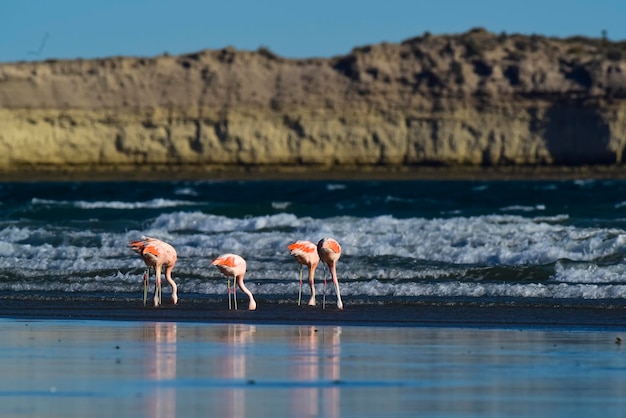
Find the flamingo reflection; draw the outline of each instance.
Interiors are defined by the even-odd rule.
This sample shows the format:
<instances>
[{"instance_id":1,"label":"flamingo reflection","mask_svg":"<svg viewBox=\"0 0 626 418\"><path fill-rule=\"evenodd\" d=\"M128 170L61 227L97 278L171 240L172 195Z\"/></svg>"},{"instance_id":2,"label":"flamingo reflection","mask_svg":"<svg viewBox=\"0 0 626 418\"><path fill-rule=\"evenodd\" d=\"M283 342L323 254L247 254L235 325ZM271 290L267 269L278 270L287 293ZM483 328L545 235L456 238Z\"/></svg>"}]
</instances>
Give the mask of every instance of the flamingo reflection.
<instances>
[{"instance_id":1,"label":"flamingo reflection","mask_svg":"<svg viewBox=\"0 0 626 418\"><path fill-rule=\"evenodd\" d=\"M297 387L292 390L293 395L289 398L293 399L291 416L325 417L340 417L340 388L332 383L340 381L340 345L341 327L320 328L313 326L300 326L298 330L298 335L293 340L295 349L293 375L296 381L302 383L311 383L311 387ZM330 387L323 387L326 382L331 382ZM316 382L322 384L316 387Z\"/></svg>"},{"instance_id":2,"label":"flamingo reflection","mask_svg":"<svg viewBox=\"0 0 626 418\"><path fill-rule=\"evenodd\" d=\"M177 355L177 327L176 323L159 322L146 325L144 329L144 339L149 342L154 342L153 348L153 352L145 356L147 376L149 380L160 381L170 380L176 378ZM157 384L154 396L148 398L148 403L146 407L145 415L149 417L153 417L157 418L164 417L172 418L176 416L176 391L174 388L158 385Z\"/></svg>"},{"instance_id":3,"label":"flamingo reflection","mask_svg":"<svg viewBox=\"0 0 626 418\"><path fill-rule=\"evenodd\" d=\"M246 379L247 375L246 347L254 342L254 336L257 328L253 325L241 324L228 324L225 332L220 339L226 343L225 349L225 354L220 360L218 371L221 378L238 382ZM236 384L230 387L226 386L224 396L220 396L216 416L241 417L247 416L245 405L245 390L240 385Z\"/></svg>"}]
</instances>

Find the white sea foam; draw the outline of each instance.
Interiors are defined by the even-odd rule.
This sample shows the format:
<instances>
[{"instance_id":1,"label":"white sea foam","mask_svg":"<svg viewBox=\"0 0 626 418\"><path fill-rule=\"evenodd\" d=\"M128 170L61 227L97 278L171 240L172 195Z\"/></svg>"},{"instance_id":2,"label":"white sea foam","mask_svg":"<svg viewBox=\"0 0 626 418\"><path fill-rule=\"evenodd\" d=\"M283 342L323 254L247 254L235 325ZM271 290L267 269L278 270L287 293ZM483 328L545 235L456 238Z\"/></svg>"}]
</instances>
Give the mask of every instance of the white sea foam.
<instances>
[{"instance_id":1,"label":"white sea foam","mask_svg":"<svg viewBox=\"0 0 626 418\"><path fill-rule=\"evenodd\" d=\"M387 216L366 219L343 217L325 219L299 218L292 214L281 214L243 218L232 218L198 212L176 212L158 216L145 231L135 231L134 239L143 234L170 239L193 253L208 248L228 250L229 245L245 248L251 256L270 257L284 253L286 244L298 239L307 239L315 242L325 236L333 236L341 242L344 252L344 258L388 256L410 259L450 263L458 265L511 265L548 264L562 259L589 261L626 252L626 233L620 229L584 228L535 221L524 217L494 215L468 218L460 217L445 219L399 219ZM42 234L42 230L9 226L0 231L0 242L24 242L34 235ZM127 241L129 236L121 237L109 234L98 234L98 239L105 239L111 246L116 239ZM58 252L65 247L53 248ZM83 232L88 239L91 233ZM12 251L5 246L3 251Z\"/></svg>"},{"instance_id":2,"label":"white sea foam","mask_svg":"<svg viewBox=\"0 0 626 418\"><path fill-rule=\"evenodd\" d=\"M0 284L1 289L23 289L39 287L69 291L116 289L123 292L140 285L144 265L142 260L128 248L128 242L143 235L154 236L173 243L180 257L174 273L187 292L222 293L222 276L210 264L211 259L223 252L240 252L248 261L250 285L262 293L292 294L296 281L297 265L285 247L299 238L315 242L326 235L340 240L343 250L339 268L343 290L347 295L454 296L575 297L590 298L623 297L626 268L620 262L608 265L601 260L620 258L626 251L626 232L616 228L582 228L556 222L543 219L506 215L425 219L421 218L400 219L389 216L370 218L341 217L318 219L283 213L274 215L234 218L198 212L176 212L157 216L144 230L130 230L119 233L98 233L88 230L75 230L52 225L36 228L7 223L0 231L0 271L16 272L21 279ZM494 283L463 280L469 266L476 267L556 265L549 283ZM318 281L324 276L320 267Z\"/></svg>"},{"instance_id":3,"label":"white sea foam","mask_svg":"<svg viewBox=\"0 0 626 418\"><path fill-rule=\"evenodd\" d=\"M538 222L544 222L553 223L564 222L570 219L569 215L561 214L563 215L547 216L536 216L532 218L533 221Z\"/></svg>"},{"instance_id":4,"label":"white sea foam","mask_svg":"<svg viewBox=\"0 0 626 418\"><path fill-rule=\"evenodd\" d=\"M364 290L368 292L367 296L435 297L501 297L536 298L571 298L594 299L617 298L623 297L626 291L626 285L606 285L582 284L573 285L559 284L555 285L535 284L483 284L460 282L449 282L428 284L422 283L410 283L398 285L388 284L376 281L372 281L365 286L353 287L345 284L341 289L344 296L359 295Z\"/></svg>"},{"instance_id":5,"label":"white sea foam","mask_svg":"<svg viewBox=\"0 0 626 418\"><path fill-rule=\"evenodd\" d=\"M415 200L414 199L402 198L391 196L386 196L384 201L387 203L392 202L411 203L415 202Z\"/></svg>"},{"instance_id":6,"label":"white sea foam","mask_svg":"<svg viewBox=\"0 0 626 418\"><path fill-rule=\"evenodd\" d=\"M190 201L174 200L158 198L143 202L102 201L95 201L93 202L77 200L79 201L64 201L33 198L31 202L34 205L48 205L71 206L82 209L117 209L121 210L138 209L155 209L176 207L185 206L195 206L200 204L198 203Z\"/></svg>"},{"instance_id":7,"label":"white sea foam","mask_svg":"<svg viewBox=\"0 0 626 418\"><path fill-rule=\"evenodd\" d=\"M291 202L285 201L287 202L272 202L272 208L276 209L277 210L284 210L291 206Z\"/></svg>"},{"instance_id":8,"label":"white sea foam","mask_svg":"<svg viewBox=\"0 0 626 418\"><path fill-rule=\"evenodd\" d=\"M574 184L582 188L593 186L597 181L598 180L592 179L577 179L579 180L574 180Z\"/></svg>"},{"instance_id":9,"label":"white sea foam","mask_svg":"<svg viewBox=\"0 0 626 418\"><path fill-rule=\"evenodd\" d=\"M501 208L500 211L505 212L523 212L542 211L546 209L545 205L541 204L537 204L537 205L530 206L520 205L513 205Z\"/></svg>"},{"instance_id":10,"label":"white sea foam","mask_svg":"<svg viewBox=\"0 0 626 418\"><path fill-rule=\"evenodd\" d=\"M182 187L177 189L176 189L174 193L178 195L197 196L199 196L199 193L194 189L190 187Z\"/></svg>"},{"instance_id":11,"label":"white sea foam","mask_svg":"<svg viewBox=\"0 0 626 418\"><path fill-rule=\"evenodd\" d=\"M482 185L473 187L472 186L472 190L475 191L479 192L484 191L489 189L489 186L485 184Z\"/></svg>"},{"instance_id":12,"label":"white sea foam","mask_svg":"<svg viewBox=\"0 0 626 418\"><path fill-rule=\"evenodd\" d=\"M204 232L251 232L265 229L287 227L298 227L299 221L295 215L289 214L281 214L242 218L231 218L199 212L177 212L175 213L160 215L153 223L152 228L159 230L178 231L182 230Z\"/></svg>"},{"instance_id":13,"label":"white sea foam","mask_svg":"<svg viewBox=\"0 0 626 418\"><path fill-rule=\"evenodd\" d=\"M604 299L623 298L626 293L626 284L535 284L518 284L476 283L457 281L402 283L374 279L356 282L347 280L340 280L342 296L346 299L353 297L388 297L413 298L418 297L513 298L584 299ZM134 274L112 274L108 276L97 276L78 275L60 278L48 277L44 280L36 278L25 278L18 281L0 282L0 291L36 291L137 293L138 299L142 289L142 276L139 271ZM186 294L226 295L226 282L224 277L216 271L215 275L203 280L187 278L183 275L175 275L179 290L179 297L184 298ZM262 279L252 280L248 279L245 284L256 296L275 296L296 297L299 283L295 280L277 283L273 282L267 283ZM324 293L324 284L319 280L315 286L319 301ZM326 287L326 296L332 300L335 296L333 286L329 281ZM168 299L170 291L169 285L164 284L164 297ZM305 296L309 294L308 285L304 285L303 290ZM152 278L150 292L153 292L154 281Z\"/></svg>"},{"instance_id":14,"label":"white sea foam","mask_svg":"<svg viewBox=\"0 0 626 418\"><path fill-rule=\"evenodd\" d=\"M626 264L613 264L606 266L600 266L594 262L580 263L568 263L558 262L555 266L555 273L552 279L555 282L570 283L576 284L581 283L589 284L626 283Z\"/></svg>"}]
</instances>

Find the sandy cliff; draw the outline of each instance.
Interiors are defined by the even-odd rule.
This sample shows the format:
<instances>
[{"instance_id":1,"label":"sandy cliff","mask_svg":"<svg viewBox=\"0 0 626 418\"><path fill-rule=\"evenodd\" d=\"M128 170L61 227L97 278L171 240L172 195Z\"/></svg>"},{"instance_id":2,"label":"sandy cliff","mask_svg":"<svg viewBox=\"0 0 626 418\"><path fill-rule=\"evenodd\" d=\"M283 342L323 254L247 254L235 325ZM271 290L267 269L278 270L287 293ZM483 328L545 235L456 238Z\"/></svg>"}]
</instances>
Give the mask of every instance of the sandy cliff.
<instances>
[{"instance_id":1,"label":"sandy cliff","mask_svg":"<svg viewBox=\"0 0 626 418\"><path fill-rule=\"evenodd\" d=\"M0 65L0 172L8 173L28 170L97 171L141 169L216 172L234 167L254 167L269 170L313 170L388 168L393 169L426 166L531 166L607 164L620 166L626 159L626 44L596 39L554 39L536 36L493 34L479 29L464 34L447 36L421 36L396 44L381 44L355 48L350 54L326 59L293 60L279 57L264 49L253 52L222 49L177 56L10 63Z\"/></svg>"}]
</instances>

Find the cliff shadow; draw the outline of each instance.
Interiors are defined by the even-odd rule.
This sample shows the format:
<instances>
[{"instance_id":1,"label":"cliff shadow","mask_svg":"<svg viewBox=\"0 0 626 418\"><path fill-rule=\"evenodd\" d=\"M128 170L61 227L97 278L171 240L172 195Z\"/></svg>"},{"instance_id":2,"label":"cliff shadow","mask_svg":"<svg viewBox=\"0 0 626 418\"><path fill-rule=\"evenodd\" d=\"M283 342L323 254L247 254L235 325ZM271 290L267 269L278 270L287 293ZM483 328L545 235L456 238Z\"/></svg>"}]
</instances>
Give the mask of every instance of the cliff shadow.
<instances>
[{"instance_id":1,"label":"cliff shadow","mask_svg":"<svg viewBox=\"0 0 626 418\"><path fill-rule=\"evenodd\" d=\"M597 108L586 107L575 104L568 103L566 104L556 104L549 108L545 115L545 142L554 164L561 165L610 164L616 163L618 159L614 151L609 148L610 138L610 127L608 123L602 116Z\"/></svg>"}]
</instances>

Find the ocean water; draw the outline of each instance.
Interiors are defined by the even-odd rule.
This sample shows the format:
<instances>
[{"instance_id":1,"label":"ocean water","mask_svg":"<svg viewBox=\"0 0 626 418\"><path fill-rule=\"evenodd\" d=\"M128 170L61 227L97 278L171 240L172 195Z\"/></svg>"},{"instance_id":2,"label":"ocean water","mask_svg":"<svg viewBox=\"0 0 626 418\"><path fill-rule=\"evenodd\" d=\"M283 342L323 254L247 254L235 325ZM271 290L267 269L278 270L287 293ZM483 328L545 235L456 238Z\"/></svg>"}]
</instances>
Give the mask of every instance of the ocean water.
<instances>
[{"instance_id":1,"label":"ocean water","mask_svg":"<svg viewBox=\"0 0 626 418\"><path fill-rule=\"evenodd\" d=\"M524 307L525 311L550 308L553 313L563 312L575 324L577 311L585 314L591 324L596 313L600 322L621 325L626 305L626 181L598 180L536 181L233 181L0 183L0 300L16 314L22 305L61 310L65 301L78 301L106 318L107 308L119 304L142 307L144 262L127 245L144 235L166 240L176 248L179 257L173 276L179 286L180 305L171 308L169 287L164 280L164 307L185 311L185 306L199 310L226 306L226 280L210 262L224 252L241 254L248 262L246 282L263 311L265 306L295 305L298 294L298 266L286 246L297 239L315 241L328 236L338 240L344 249L337 270L346 312L357 308L366 315L375 306L391 316L435 308L445 317L445 307ZM319 306L308 310L321 308L327 270L319 267L315 278ZM326 286L326 310L336 309L333 285ZM303 300L308 300L309 290L304 285Z\"/></svg>"}]
</instances>

